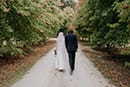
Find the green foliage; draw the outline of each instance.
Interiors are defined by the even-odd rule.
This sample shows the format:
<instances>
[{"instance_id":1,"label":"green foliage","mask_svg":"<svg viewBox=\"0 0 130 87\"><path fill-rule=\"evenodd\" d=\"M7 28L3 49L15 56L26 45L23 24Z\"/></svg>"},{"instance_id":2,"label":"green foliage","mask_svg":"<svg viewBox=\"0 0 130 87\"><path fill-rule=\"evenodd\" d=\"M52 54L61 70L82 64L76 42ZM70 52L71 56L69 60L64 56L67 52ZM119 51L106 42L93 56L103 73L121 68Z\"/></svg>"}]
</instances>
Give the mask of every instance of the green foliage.
<instances>
[{"instance_id":1,"label":"green foliage","mask_svg":"<svg viewBox=\"0 0 130 87\"><path fill-rule=\"evenodd\" d=\"M99 47L106 48L125 45L127 44L129 39L130 39L130 35L129 20L130 19L128 14L129 14L130 10L128 6L129 0L124 0L126 1L120 0L87 0L84 5L83 5L79 11L78 15L77 16L77 21L75 23L77 30L82 37L86 37L89 38L90 42L90 44L94 47ZM127 3L127 11L123 10L122 6L121 8L122 3ZM124 13L125 12L127 13Z\"/></svg>"},{"instance_id":2,"label":"green foliage","mask_svg":"<svg viewBox=\"0 0 130 87\"><path fill-rule=\"evenodd\" d=\"M130 62L125 62L124 65L126 67L130 67Z\"/></svg>"},{"instance_id":3,"label":"green foliage","mask_svg":"<svg viewBox=\"0 0 130 87\"><path fill-rule=\"evenodd\" d=\"M60 1L64 4L60 7L63 9L67 7L75 8L74 7L75 4L73 0L62 0Z\"/></svg>"},{"instance_id":4,"label":"green foliage","mask_svg":"<svg viewBox=\"0 0 130 87\"><path fill-rule=\"evenodd\" d=\"M119 22L127 23L126 24L128 29L130 29L130 0L125 0L121 2L116 2L114 8L115 11L116 9L119 14L118 16L120 17Z\"/></svg>"},{"instance_id":5,"label":"green foliage","mask_svg":"<svg viewBox=\"0 0 130 87\"><path fill-rule=\"evenodd\" d=\"M18 56L24 54L23 46L24 47L30 47L34 45L39 44L46 43L48 37L53 36L57 33L57 32L63 25L65 18L66 13L60 9L57 0L51 0L47 1L43 0L1 0L0 3L1 7L0 5L0 54L1 56L4 55L8 54L14 56Z\"/></svg>"}]
</instances>

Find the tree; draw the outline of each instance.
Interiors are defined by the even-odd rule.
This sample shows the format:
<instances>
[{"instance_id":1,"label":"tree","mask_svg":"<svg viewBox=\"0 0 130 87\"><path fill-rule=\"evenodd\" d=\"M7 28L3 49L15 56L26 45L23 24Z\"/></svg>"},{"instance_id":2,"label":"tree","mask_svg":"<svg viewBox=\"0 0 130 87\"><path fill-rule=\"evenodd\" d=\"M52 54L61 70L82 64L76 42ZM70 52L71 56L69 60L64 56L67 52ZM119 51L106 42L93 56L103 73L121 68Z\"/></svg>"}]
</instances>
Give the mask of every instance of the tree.
<instances>
[{"instance_id":1,"label":"tree","mask_svg":"<svg viewBox=\"0 0 130 87\"><path fill-rule=\"evenodd\" d=\"M76 24L78 32L79 30L80 35L84 36L90 39L90 43L92 46L93 47L98 47L107 48L119 46L126 45L128 43L130 35L130 31L127 27L127 22L123 22L119 21L121 17L117 16L120 14L115 8L115 3L119 3L123 1L121 0L91 0L87 0L81 9L79 11L79 15L78 13Z\"/></svg>"},{"instance_id":2,"label":"tree","mask_svg":"<svg viewBox=\"0 0 130 87\"><path fill-rule=\"evenodd\" d=\"M1 0L0 3L1 6L0 11L0 51L0 55L3 56L9 54L7 55L18 56L24 54L25 52L23 48L29 48L34 45L44 43L46 43L47 39L50 35L54 35L60 29L64 22L65 16L64 17L64 13L59 7L59 3L58 5L57 0L47 0L49 1L41 0Z\"/></svg>"},{"instance_id":3,"label":"tree","mask_svg":"<svg viewBox=\"0 0 130 87\"><path fill-rule=\"evenodd\" d=\"M62 5L61 6L62 10L63 9L67 7L75 8L74 7L75 4L73 0L61 0Z\"/></svg>"}]
</instances>

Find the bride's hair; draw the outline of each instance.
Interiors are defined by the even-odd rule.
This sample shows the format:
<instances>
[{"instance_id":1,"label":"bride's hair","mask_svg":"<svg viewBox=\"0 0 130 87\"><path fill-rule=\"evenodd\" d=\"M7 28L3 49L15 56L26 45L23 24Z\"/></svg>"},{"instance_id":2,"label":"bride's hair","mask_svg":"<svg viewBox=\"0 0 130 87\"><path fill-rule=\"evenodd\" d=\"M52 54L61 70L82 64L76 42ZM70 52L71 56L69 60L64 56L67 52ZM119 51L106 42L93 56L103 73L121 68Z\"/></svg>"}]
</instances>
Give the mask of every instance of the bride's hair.
<instances>
[{"instance_id":1,"label":"bride's hair","mask_svg":"<svg viewBox=\"0 0 130 87\"><path fill-rule=\"evenodd\" d=\"M73 30L69 30L68 33L73 33Z\"/></svg>"}]
</instances>

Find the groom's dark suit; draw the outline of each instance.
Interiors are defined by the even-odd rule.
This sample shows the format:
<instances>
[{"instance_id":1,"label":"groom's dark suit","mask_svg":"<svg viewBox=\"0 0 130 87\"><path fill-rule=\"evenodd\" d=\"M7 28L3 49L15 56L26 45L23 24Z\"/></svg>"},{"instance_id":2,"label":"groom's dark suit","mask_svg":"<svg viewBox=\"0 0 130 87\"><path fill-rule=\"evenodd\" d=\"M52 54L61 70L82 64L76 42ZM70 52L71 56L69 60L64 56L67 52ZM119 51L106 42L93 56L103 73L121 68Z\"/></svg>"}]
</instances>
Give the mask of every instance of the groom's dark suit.
<instances>
[{"instance_id":1,"label":"groom's dark suit","mask_svg":"<svg viewBox=\"0 0 130 87\"><path fill-rule=\"evenodd\" d=\"M73 34L73 31L69 31L67 35L65 37L65 43L69 57L69 61L71 70L73 71L74 70L75 62L75 53L77 50L78 46L77 39L76 35Z\"/></svg>"}]
</instances>

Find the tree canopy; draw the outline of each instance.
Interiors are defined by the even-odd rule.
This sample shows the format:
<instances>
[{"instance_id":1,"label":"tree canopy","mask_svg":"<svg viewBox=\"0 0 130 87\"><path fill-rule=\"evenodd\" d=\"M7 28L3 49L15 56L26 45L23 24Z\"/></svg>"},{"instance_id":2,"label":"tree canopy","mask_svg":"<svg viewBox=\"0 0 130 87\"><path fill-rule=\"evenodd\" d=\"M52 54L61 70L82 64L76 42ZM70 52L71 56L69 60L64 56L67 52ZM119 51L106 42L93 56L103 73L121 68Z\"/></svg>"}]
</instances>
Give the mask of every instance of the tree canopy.
<instances>
[{"instance_id":1,"label":"tree canopy","mask_svg":"<svg viewBox=\"0 0 130 87\"><path fill-rule=\"evenodd\" d=\"M60 2L57 0L1 0L0 3L1 7L0 8L0 48L0 55L3 56L4 54L8 54L14 56L20 55L25 53L24 52L23 47L28 48L29 48L33 45L46 43L48 37L53 36L55 35L60 28L64 25L64 21L67 19L70 19L71 21L71 16L66 15L73 10L62 10L60 7Z\"/></svg>"},{"instance_id":2,"label":"tree canopy","mask_svg":"<svg viewBox=\"0 0 130 87\"><path fill-rule=\"evenodd\" d=\"M85 37L89 38L91 46L94 47L99 47L106 48L119 46L123 46L127 44L129 44L128 43L130 39L130 14L130 1L128 0L85 0L84 3L84 4L79 11L77 16L75 24L77 29L77 30L82 37Z\"/></svg>"}]
</instances>

